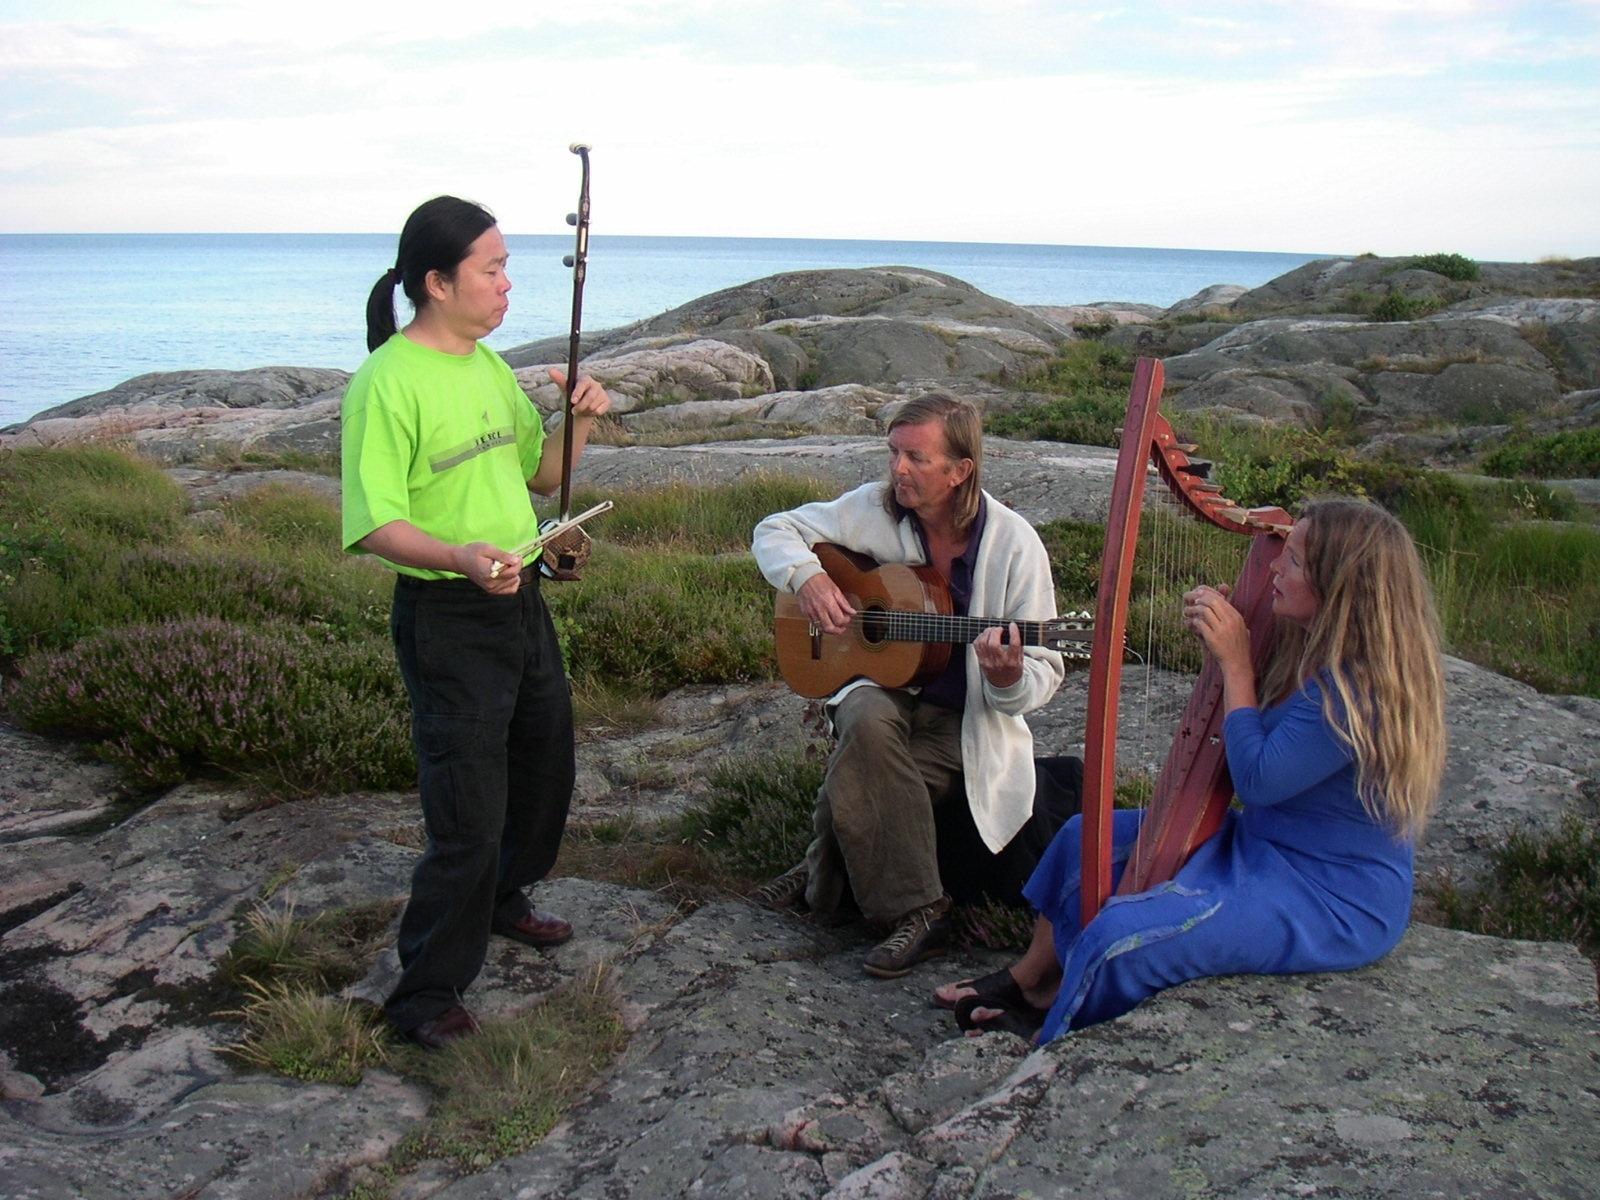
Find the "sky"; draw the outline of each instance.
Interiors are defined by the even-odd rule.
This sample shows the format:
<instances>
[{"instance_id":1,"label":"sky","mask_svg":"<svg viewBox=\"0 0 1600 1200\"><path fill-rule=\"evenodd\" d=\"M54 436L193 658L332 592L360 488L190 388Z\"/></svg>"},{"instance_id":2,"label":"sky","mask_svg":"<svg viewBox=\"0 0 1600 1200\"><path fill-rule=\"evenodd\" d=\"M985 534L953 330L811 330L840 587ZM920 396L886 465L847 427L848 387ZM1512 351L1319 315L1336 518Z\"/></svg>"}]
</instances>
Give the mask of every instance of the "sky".
<instances>
[{"instance_id":1,"label":"sky","mask_svg":"<svg viewBox=\"0 0 1600 1200\"><path fill-rule=\"evenodd\" d=\"M1091 0L578 0L462 3L343 0L0 0L0 232L393 232L421 199L446 191L487 203L508 233L560 233L577 197L578 165L567 144L592 144L594 233L858 238L1386 254L1457 252L1488 261L1600 254L1600 0L1314 0L1115 3Z\"/></svg>"}]
</instances>

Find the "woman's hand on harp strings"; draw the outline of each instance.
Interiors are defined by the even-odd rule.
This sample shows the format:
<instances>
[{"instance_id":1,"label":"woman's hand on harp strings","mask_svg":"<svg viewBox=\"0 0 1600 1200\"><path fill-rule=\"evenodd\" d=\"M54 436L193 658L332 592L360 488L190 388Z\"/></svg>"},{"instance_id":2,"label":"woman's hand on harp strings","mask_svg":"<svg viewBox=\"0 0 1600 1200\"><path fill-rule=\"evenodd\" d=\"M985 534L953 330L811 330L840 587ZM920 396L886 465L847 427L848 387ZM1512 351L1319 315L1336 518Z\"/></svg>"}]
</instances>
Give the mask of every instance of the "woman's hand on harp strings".
<instances>
[{"instance_id":1,"label":"woman's hand on harp strings","mask_svg":"<svg viewBox=\"0 0 1600 1200\"><path fill-rule=\"evenodd\" d=\"M805 581L796 594L800 610L810 622L828 634L836 635L845 633L857 611L829 575L820 573Z\"/></svg>"},{"instance_id":2,"label":"woman's hand on harp strings","mask_svg":"<svg viewBox=\"0 0 1600 1200\"><path fill-rule=\"evenodd\" d=\"M1225 670L1239 667L1250 668L1249 633L1242 616L1230 601L1231 588L1224 583L1215 587L1202 585L1186 593L1183 598L1184 624L1201 639L1206 648Z\"/></svg>"},{"instance_id":3,"label":"woman's hand on harp strings","mask_svg":"<svg viewBox=\"0 0 1600 1200\"><path fill-rule=\"evenodd\" d=\"M1013 622L1003 629L997 626L986 629L975 639L974 646L979 666L988 682L995 688L1006 688L1015 684L1023 675L1023 647L1018 625Z\"/></svg>"}]
</instances>

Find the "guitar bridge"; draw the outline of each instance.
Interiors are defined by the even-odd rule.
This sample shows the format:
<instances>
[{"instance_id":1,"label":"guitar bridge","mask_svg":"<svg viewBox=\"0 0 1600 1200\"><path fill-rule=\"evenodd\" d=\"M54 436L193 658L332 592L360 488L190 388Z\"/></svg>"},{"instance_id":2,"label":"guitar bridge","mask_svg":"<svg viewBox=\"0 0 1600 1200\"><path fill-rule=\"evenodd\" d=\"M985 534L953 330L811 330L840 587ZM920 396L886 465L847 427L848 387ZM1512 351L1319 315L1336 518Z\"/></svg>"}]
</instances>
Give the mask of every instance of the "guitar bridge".
<instances>
[{"instance_id":1,"label":"guitar bridge","mask_svg":"<svg viewBox=\"0 0 1600 1200\"><path fill-rule=\"evenodd\" d=\"M810 639L810 648L812 661L820 661L822 657L822 630L815 622L811 622L808 627Z\"/></svg>"}]
</instances>

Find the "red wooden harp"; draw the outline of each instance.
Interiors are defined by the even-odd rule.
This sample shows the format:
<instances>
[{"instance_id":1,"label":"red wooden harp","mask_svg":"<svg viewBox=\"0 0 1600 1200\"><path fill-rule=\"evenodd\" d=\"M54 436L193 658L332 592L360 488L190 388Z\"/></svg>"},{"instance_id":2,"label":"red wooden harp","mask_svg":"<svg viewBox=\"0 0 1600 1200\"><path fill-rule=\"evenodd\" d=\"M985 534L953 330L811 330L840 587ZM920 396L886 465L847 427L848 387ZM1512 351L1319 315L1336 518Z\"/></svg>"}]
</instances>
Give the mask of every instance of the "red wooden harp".
<instances>
[{"instance_id":1,"label":"red wooden harp","mask_svg":"<svg viewBox=\"0 0 1600 1200\"><path fill-rule=\"evenodd\" d=\"M1165 374L1159 359L1139 358L1136 364L1114 481L1099 584L1086 721L1081 910L1086 925L1109 898L1112 875L1112 811L1115 792L1118 715L1130 593L1146 484L1152 469L1188 516L1253 540L1231 597L1249 627L1252 655L1258 674L1267 660L1274 638L1270 567L1293 519L1280 508L1245 509L1225 497L1189 456L1197 447L1180 443L1158 407ZM1192 852L1218 829L1234 793L1221 741L1222 675L1208 655L1154 786L1143 827L1118 889L1119 895L1141 891L1172 878Z\"/></svg>"}]
</instances>

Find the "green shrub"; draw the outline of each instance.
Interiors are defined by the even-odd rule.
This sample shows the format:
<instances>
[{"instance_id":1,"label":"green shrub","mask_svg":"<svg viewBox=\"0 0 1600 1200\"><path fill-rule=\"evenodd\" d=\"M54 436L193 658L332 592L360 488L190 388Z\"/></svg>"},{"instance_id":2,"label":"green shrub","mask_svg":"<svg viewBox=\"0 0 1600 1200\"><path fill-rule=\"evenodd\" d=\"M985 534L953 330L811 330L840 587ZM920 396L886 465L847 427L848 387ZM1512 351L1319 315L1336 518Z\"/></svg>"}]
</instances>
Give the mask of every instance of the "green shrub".
<instances>
[{"instance_id":1,"label":"green shrub","mask_svg":"<svg viewBox=\"0 0 1600 1200\"><path fill-rule=\"evenodd\" d=\"M223 509L226 520L235 530L251 532L277 545L316 549L331 557L338 555L342 539L341 515L336 501L300 488L282 485L268 485L254 490L229 502Z\"/></svg>"},{"instance_id":2,"label":"green shrub","mask_svg":"<svg viewBox=\"0 0 1600 1200\"><path fill-rule=\"evenodd\" d=\"M705 849L731 872L756 881L774 876L801 861L813 835L812 822L816 796L823 779L825 763L820 751L774 751L721 762L709 773L707 797L684 813L680 826L682 839Z\"/></svg>"},{"instance_id":3,"label":"green shrub","mask_svg":"<svg viewBox=\"0 0 1600 1200\"><path fill-rule=\"evenodd\" d=\"M1060 520L1038 525L1037 531L1047 551L1060 611L1093 608L1097 598L1105 533L1104 525L1097 523Z\"/></svg>"},{"instance_id":4,"label":"green shrub","mask_svg":"<svg viewBox=\"0 0 1600 1200\"><path fill-rule=\"evenodd\" d=\"M965 945L994 950L1021 952L1026 950L1031 940L1034 918L1027 909L990 900L983 900L976 904L960 907L955 911L957 938Z\"/></svg>"},{"instance_id":5,"label":"green shrub","mask_svg":"<svg viewBox=\"0 0 1600 1200\"><path fill-rule=\"evenodd\" d=\"M1489 875L1479 885L1463 889L1448 880L1433 884L1429 890L1446 926L1497 937L1573 943L1592 958L1600 959L1600 825L1569 813L1553 832L1515 832L1495 855Z\"/></svg>"},{"instance_id":6,"label":"green shrub","mask_svg":"<svg viewBox=\"0 0 1600 1200\"><path fill-rule=\"evenodd\" d=\"M92 739L94 752L121 766L133 781L148 786L172 784L201 769L219 769L277 794L337 793L360 788L390 789L409 786L414 779L406 697L388 644L375 637L343 642L280 624L251 627L206 618L117 628L81 639L69 651L36 653L21 660L9 698L13 712L32 729Z\"/></svg>"},{"instance_id":7,"label":"green shrub","mask_svg":"<svg viewBox=\"0 0 1600 1200\"><path fill-rule=\"evenodd\" d=\"M658 695L687 684L732 682L769 678L775 673L771 627L772 593L748 554L712 556L651 549L633 550L599 544L582 581L550 587L545 593L555 616L569 670L576 680L599 679L631 683L636 689Z\"/></svg>"},{"instance_id":8,"label":"green shrub","mask_svg":"<svg viewBox=\"0 0 1600 1200\"><path fill-rule=\"evenodd\" d=\"M63 449L26 448L0 453L0 541L19 532L51 535L62 553L70 553L86 542L128 546L171 537L178 528L188 507L183 491L154 467L116 450L93 447Z\"/></svg>"},{"instance_id":9,"label":"green shrub","mask_svg":"<svg viewBox=\"0 0 1600 1200\"><path fill-rule=\"evenodd\" d=\"M1370 314L1373 320L1380 322L1396 322L1416 320L1440 308L1440 301L1429 297L1412 297L1400 292L1390 292L1375 304Z\"/></svg>"},{"instance_id":10,"label":"green shrub","mask_svg":"<svg viewBox=\"0 0 1600 1200\"><path fill-rule=\"evenodd\" d=\"M384 574L352 565L352 570L336 571L326 559L319 568L241 547L142 545L119 551L86 550L58 569L37 568L20 574L0 598L21 647L66 647L82 636L110 627L201 617L234 622L283 621L377 634L386 624L386 593L392 585Z\"/></svg>"},{"instance_id":11,"label":"green shrub","mask_svg":"<svg viewBox=\"0 0 1600 1200\"><path fill-rule=\"evenodd\" d=\"M1436 595L1447 644L1454 653L1543 690L1566 694L1600 695L1600 531L1590 526L1492 518L1481 505L1452 507L1409 499L1399 511L1420 546Z\"/></svg>"},{"instance_id":12,"label":"green shrub","mask_svg":"<svg viewBox=\"0 0 1600 1200\"><path fill-rule=\"evenodd\" d=\"M1486 473L1501 477L1550 478L1600 478L1600 427L1559 432L1535 437L1520 436L1509 439L1484 457L1482 467Z\"/></svg>"},{"instance_id":13,"label":"green shrub","mask_svg":"<svg viewBox=\"0 0 1600 1200\"><path fill-rule=\"evenodd\" d=\"M1291 511L1307 497L1319 494L1360 494L1359 467L1351 454L1323 435L1291 428L1273 428L1270 439L1238 440L1232 447L1206 448L1219 460L1210 478L1222 487L1224 494L1244 507L1277 506Z\"/></svg>"},{"instance_id":14,"label":"green shrub","mask_svg":"<svg viewBox=\"0 0 1600 1200\"><path fill-rule=\"evenodd\" d=\"M276 619L354 633L380 633L385 629L391 576L370 560L356 561L340 553L337 514L330 501L296 489L269 488L231 503L220 526L198 529L178 520L184 509L182 493L151 468L109 452L47 451L0 457L0 652L20 654L32 649L69 646L80 637L115 626L197 617L250 623ZM57 467L63 483L58 491L51 486ZM125 524L128 513L140 524Z\"/></svg>"},{"instance_id":15,"label":"green shrub","mask_svg":"<svg viewBox=\"0 0 1600 1200\"><path fill-rule=\"evenodd\" d=\"M1043 392L1059 397L1025 409L986 415L985 428L995 435L1019 438L1061 441L1084 445L1113 446L1126 412L1128 390L1132 377L1132 355L1127 351L1090 340L1069 343L1058 356L1012 385L1024 391Z\"/></svg>"},{"instance_id":16,"label":"green shrub","mask_svg":"<svg viewBox=\"0 0 1600 1200\"><path fill-rule=\"evenodd\" d=\"M1415 269L1429 271L1453 280L1465 282L1476 281L1480 276L1480 267L1476 261L1457 253L1438 253L1410 258L1403 265L1403 269Z\"/></svg>"}]
</instances>

